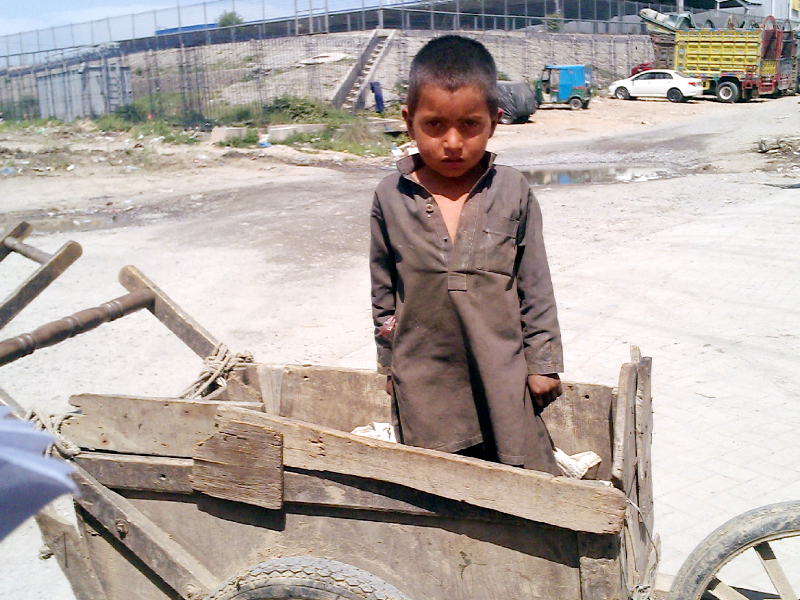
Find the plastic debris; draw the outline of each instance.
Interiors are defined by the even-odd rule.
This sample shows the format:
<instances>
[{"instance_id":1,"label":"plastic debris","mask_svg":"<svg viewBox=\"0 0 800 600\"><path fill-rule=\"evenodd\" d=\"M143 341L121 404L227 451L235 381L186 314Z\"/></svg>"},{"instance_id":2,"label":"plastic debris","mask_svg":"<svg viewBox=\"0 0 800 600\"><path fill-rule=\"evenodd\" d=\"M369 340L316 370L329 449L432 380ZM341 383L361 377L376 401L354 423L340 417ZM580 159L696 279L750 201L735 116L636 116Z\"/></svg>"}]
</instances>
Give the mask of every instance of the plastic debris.
<instances>
[{"instance_id":1,"label":"plastic debris","mask_svg":"<svg viewBox=\"0 0 800 600\"><path fill-rule=\"evenodd\" d=\"M394 427L389 423L373 422L368 425L355 428L351 433L355 435L388 442L397 443L397 436Z\"/></svg>"}]
</instances>

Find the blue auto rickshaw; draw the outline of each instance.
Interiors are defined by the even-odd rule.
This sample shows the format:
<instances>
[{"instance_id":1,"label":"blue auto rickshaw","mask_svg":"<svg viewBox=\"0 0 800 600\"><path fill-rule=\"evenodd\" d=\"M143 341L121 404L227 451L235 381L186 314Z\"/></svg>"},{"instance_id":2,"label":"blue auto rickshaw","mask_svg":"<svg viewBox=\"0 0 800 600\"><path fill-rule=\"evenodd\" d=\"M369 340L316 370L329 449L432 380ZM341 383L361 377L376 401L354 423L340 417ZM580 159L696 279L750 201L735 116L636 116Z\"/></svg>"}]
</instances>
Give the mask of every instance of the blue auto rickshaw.
<instances>
[{"instance_id":1,"label":"blue auto rickshaw","mask_svg":"<svg viewBox=\"0 0 800 600\"><path fill-rule=\"evenodd\" d=\"M562 104L568 104L571 109L575 110L588 107L591 98L592 88L592 70L590 65L546 65L543 70L540 79L534 84L538 103L540 106L545 103Z\"/></svg>"}]
</instances>

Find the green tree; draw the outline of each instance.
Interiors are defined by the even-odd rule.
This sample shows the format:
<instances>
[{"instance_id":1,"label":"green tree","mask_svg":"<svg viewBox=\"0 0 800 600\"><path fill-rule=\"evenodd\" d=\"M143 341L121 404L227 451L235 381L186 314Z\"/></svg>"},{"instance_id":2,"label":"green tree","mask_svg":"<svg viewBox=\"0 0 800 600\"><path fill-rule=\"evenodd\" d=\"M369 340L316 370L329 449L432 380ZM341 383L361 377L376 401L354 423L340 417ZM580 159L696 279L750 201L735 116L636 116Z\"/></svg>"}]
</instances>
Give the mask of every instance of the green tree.
<instances>
[{"instance_id":1,"label":"green tree","mask_svg":"<svg viewBox=\"0 0 800 600\"><path fill-rule=\"evenodd\" d=\"M218 27L228 27L233 26L240 25L244 22L242 18L239 14L234 11L224 11L218 19L216 23Z\"/></svg>"}]
</instances>

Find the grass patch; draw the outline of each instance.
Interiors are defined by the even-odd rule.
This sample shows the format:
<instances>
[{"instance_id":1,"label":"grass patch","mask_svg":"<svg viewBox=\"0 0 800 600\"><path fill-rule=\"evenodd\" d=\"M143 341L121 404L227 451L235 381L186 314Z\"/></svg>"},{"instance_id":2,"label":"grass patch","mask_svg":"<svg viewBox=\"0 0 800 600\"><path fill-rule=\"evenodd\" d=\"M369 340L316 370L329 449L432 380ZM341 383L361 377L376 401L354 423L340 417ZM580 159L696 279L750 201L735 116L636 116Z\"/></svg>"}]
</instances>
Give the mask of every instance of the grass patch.
<instances>
[{"instance_id":1,"label":"grass patch","mask_svg":"<svg viewBox=\"0 0 800 600\"><path fill-rule=\"evenodd\" d=\"M162 138L165 143L174 144L191 144L198 143L199 140L195 133L186 132L181 128L175 127L164 121L147 121L133 128L133 133L137 135L150 136L156 136Z\"/></svg>"},{"instance_id":2,"label":"grass patch","mask_svg":"<svg viewBox=\"0 0 800 600\"><path fill-rule=\"evenodd\" d=\"M267 122L271 124L320 123L332 126L354 121L358 119L349 112L334 108L328 104L311 99L289 96L285 96L276 99L263 107L264 116Z\"/></svg>"},{"instance_id":3,"label":"grass patch","mask_svg":"<svg viewBox=\"0 0 800 600\"><path fill-rule=\"evenodd\" d=\"M216 143L216 145L226 147L251 147L256 145L259 140L259 135L257 129L247 128L244 136L240 137L233 137Z\"/></svg>"},{"instance_id":4,"label":"grass patch","mask_svg":"<svg viewBox=\"0 0 800 600\"><path fill-rule=\"evenodd\" d=\"M304 134L296 134L279 143L300 148L310 148L340 152L366 157L387 156L393 144L399 145L408 140L406 135L394 138L368 127L363 120L344 124L338 127L330 125L320 132Z\"/></svg>"}]
</instances>

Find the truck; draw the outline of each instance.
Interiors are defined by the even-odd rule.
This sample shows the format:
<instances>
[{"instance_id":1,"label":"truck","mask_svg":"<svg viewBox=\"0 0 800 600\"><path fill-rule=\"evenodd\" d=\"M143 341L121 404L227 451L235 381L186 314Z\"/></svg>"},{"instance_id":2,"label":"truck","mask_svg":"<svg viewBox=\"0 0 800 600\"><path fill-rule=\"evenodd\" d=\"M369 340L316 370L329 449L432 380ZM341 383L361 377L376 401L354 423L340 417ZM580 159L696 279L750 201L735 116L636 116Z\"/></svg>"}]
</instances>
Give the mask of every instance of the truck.
<instances>
[{"instance_id":1,"label":"truck","mask_svg":"<svg viewBox=\"0 0 800 600\"><path fill-rule=\"evenodd\" d=\"M703 80L704 94L715 95L719 101L728 102L746 101L759 96L776 96L796 90L797 48L796 40L789 21L780 29L774 17L767 16L760 28L696 29L692 28L669 31L662 20L657 27L651 10L644 8L640 15L647 24L654 47L655 67L673 69Z\"/></svg>"}]
</instances>

